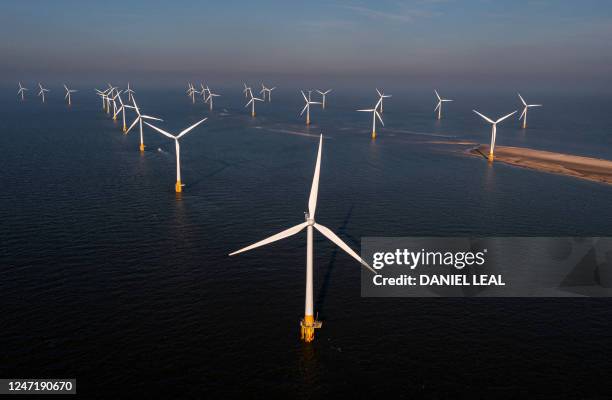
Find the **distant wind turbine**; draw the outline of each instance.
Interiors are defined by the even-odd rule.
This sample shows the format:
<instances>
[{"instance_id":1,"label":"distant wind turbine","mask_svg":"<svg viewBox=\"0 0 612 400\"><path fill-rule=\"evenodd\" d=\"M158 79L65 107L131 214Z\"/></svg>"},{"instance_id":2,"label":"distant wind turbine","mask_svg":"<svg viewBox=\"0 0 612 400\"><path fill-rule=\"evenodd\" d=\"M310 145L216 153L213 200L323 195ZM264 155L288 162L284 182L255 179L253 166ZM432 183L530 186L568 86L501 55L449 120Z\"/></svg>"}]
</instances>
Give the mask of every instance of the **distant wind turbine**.
<instances>
[{"instance_id":1,"label":"distant wind turbine","mask_svg":"<svg viewBox=\"0 0 612 400\"><path fill-rule=\"evenodd\" d=\"M182 192L182 186L180 164L180 150L179 139L189 132L202 123L208 119L206 117L198 122L187 128L182 131L176 136L146 122L144 123L165 136L175 140L176 158L176 178L175 191L178 193Z\"/></svg>"},{"instance_id":2,"label":"distant wind turbine","mask_svg":"<svg viewBox=\"0 0 612 400\"><path fill-rule=\"evenodd\" d=\"M305 105L300 114L301 117L304 113L306 110L306 125L310 125L310 105L313 104L322 104L319 102L315 102L311 101L311 91L308 91L308 97L306 97L306 96L303 90L301 92L305 102Z\"/></svg>"},{"instance_id":3,"label":"distant wind turbine","mask_svg":"<svg viewBox=\"0 0 612 400\"><path fill-rule=\"evenodd\" d=\"M527 126L527 116L528 108L535 107L542 107L542 104L527 104L526 102L520 94L521 93L517 93L524 107L523 111L519 117L519 120L523 119L522 129L523 128L524 130Z\"/></svg>"},{"instance_id":4,"label":"distant wind turbine","mask_svg":"<svg viewBox=\"0 0 612 400\"><path fill-rule=\"evenodd\" d=\"M502 117L495 121L494 121L475 110L473 110L474 112L492 125L491 141L490 150L489 154L488 159L491 163L494 159L494 151L496 136L496 128L497 124L508 118L516 113L518 111L515 111Z\"/></svg>"},{"instance_id":5,"label":"distant wind turbine","mask_svg":"<svg viewBox=\"0 0 612 400\"><path fill-rule=\"evenodd\" d=\"M116 100L120 95L123 92L116 89L115 94L111 99L110 97L110 101L112 101L113 105L113 120L116 120L117 115L117 111L118 107L117 108Z\"/></svg>"},{"instance_id":6,"label":"distant wind turbine","mask_svg":"<svg viewBox=\"0 0 612 400\"><path fill-rule=\"evenodd\" d=\"M376 91L379 96L380 100L379 99L380 112L382 115L383 111L383 99L392 97L392 95L385 95L384 93L384 89L382 92L377 89L376 90Z\"/></svg>"},{"instance_id":7,"label":"distant wind turbine","mask_svg":"<svg viewBox=\"0 0 612 400\"><path fill-rule=\"evenodd\" d=\"M266 98L266 93L268 97L268 102L271 102L271 92L276 89L276 87L268 88L262 83L262 89L259 94L263 93L263 99L265 102Z\"/></svg>"},{"instance_id":8,"label":"distant wind turbine","mask_svg":"<svg viewBox=\"0 0 612 400\"><path fill-rule=\"evenodd\" d=\"M219 97L222 95L214 93L207 87L208 94L208 98L205 101L209 103L209 108L211 112L213 109L213 98L215 97Z\"/></svg>"},{"instance_id":9,"label":"distant wind turbine","mask_svg":"<svg viewBox=\"0 0 612 400\"><path fill-rule=\"evenodd\" d=\"M75 90L69 89L64 83L64 87L66 91L65 99L69 100L68 101L68 105L71 105L71 93L74 93L78 91L79 90Z\"/></svg>"},{"instance_id":10,"label":"distant wind turbine","mask_svg":"<svg viewBox=\"0 0 612 400\"><path fill-rule=\"evenodd\" d=\"M122 113L122 131L127 134L127 129L125 115L126 104L125 106L120 95L118 95L119 103L120 101L120 106L114 114L113 119L116 119L117 114L120 112Z\"/></svg>"},{"instance_id":11,"label":"distant wind turbine","mask_svg":"<svg viewBox=\"0 0 612 400\"><path fill-rule=\"evenodd\" d=\"M250 94L250 97L253 97L252 91L251 87L247 86L247 84L245 83L243 83L244 87L243 91L245 95L245 98L248 98Z\"/></svg>"},{"instance_id":12,"label":"distant wind turbine","mask_svg":"<svg viewBox=\"0 0 612 400\"><path fill-rule=\"evenodd\" d=\"M453 100L441 98L436 89L434 91L438 100L438 102L436 107L433 112L438 111L437 118L439 120L441 119L442 105L445 102L452 102Z\"/></svg>"},{"instance_id":13,"label":"distant wind turbine","mask_svg":"<svg viewBox=\"0 0 612 400\"><path fill-rule=\"evenodd\" d=\"M206 104L207 102L208 94L210 91L207 84L206 89L202 83L200 84L201 88L200 94L202 95L202 99Z\"/></svg>"},{"instance_id":14,"label":"distant wind turbine","mask_svg":"<svg viewBox=\"0 0 612 400\"><path fill-rule=\"evenodd\" d=\"M249 106L250 103L251 107L251 116L254 117L255 117L255 101L259 101L263 102L264 100L259 98L253 97L251 94L251 99L247 103L245 106L245 108Z\"/></svg>"},{"instance_id":15,"label":"distant wind turbine","mask_svg":"<svg viewBox=\"0 0 612 400\"><path fill-rule=\"evenodd\" d=\"M143 137L143 120L149 120L164 121L158 118L146 115L141 114L136 102L135 97L132 97L133 102L133 106L124 105L125 107L132 108L136 111L137 117L125 133L128 134L131 129L139 122L140 134L140 147L139 145L140 152L144 152L145 147Z\"/></svg>"},{"instance_id":16,"label":"distant wind turbine","mask_svg":"<svg viewBox=\"0 0 612 400\"><path fill-rule=\"evenodd\" d=\"M373 117L372 126L372 133L371 135L372 139L376 139L376 119L378 118L384 127L384 123L378 111L378 108L382 101L382 97L381 97L376 104L374 109L360 109L356 111L363 112L372 112L373 114L372 119Z\"/></svg>"},{"instance_id":17,"label":"distant wind turbine","mask_svg":"<svg viewBox=\"0 0 612 400\"><path fill-rule=\"evenodd\" d=\"M323 91L317 90L317 91L322 97L322 108L324 111L326 104L326 95L332 92L332 89L327 89L329 90Z\"/></svg>"},{"instance_id":18,"label":"distant wind turbine","mask_svg":"<svg viewBox=\"0 0 612 400\"><path fill-rule=\"evenodd\" d=\"M40 90L38 94L38 96L42 96L42 101L44 104L45 100L45 92L47 92L51 91L45 88L39 83L38 85L39 85Z\"/></svg>"},{"instance_id":19,"label":"distant wind turbine","mask_svg":"<svg viewBox=\"0 0 612 400\"><path fill-rule=\"evenodd\" d=\"M321 328L322 322L315 320L314 307L314 296L313 283L314 279L313 262L313 233L315 229L372 272L377 274L366 262L332 231L328 228L315 222L315 215L317 202L321 161L323 134L320 138L314 174L311 190L308 203L308 211L305 215L305 222L302 223L248 246L229 254L231 256L257 248L294 235L306 229L307 233L306 278L305 302L304 317L300 322L301 334L301 338L306 342L310 342L314 340L314 335L315 329Z\"/></svg>"},{"instance_id":20,"label":"distant wind turbine","mask_svg":"<svg viewBox=\"0 0 612 400\"><path fill-rule=\"evenodd\" d=\"M124 92L128 94L128 102L132 102L132 95L136 92L130 88L130 83L128 82L127 86L127 90Z\"/></svg>"},{"instance_id":21,"label":"distant wind turbine","mask_svg":"<svg viewBox=\"0 0 612 400\"><path fill-rule=\"evenodd\" d=\"M24 92L30 90L22 86L21 82L19 82L19 89L17 93L17 94L21 96L21 100L23 101L24 99Z\"/></svg>"}]
</instances>

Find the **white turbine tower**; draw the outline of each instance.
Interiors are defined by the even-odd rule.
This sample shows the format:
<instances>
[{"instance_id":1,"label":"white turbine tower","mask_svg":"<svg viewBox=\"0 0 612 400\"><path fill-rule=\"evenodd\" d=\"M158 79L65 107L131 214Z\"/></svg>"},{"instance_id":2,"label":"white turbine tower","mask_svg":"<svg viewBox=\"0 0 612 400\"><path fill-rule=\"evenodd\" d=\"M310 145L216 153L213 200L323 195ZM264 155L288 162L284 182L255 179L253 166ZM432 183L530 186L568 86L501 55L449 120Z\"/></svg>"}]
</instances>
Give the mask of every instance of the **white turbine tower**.
<instances>
[{"instance_id":1,"label":"white turbine tower","mask_svg":"<svg viewBox=\"0 0 612 400\"><path fill-rule=\"evenodd\" d=\"M207 87L208 94L208 98L204 101L209 103L210 111L214 110L213 109L213 98L215 97L219 97L222 95L214 93Z\"/></svg>"},{"instance_id":2,"label":"white turbine tower","mask_svg":"<svg viewBox=\"0 0 612 400\"><path fill-rule=\"evenodd\" d=\"M376 119L378 118L384 127L384 123L378 111L378 108L382 101L382 97L381 97L376 104L374 109L360 109L356 111L363 112L372 112L373 114L372 119L373 117L372 126L372 133L371 135L372 139L376 139Z\"/></svg>"},{"instance_id":3,"label":"white turbine tower","mask_svg":"<svg viewBox=\"0 0 612 400\"><path fill-rule=\"evenodd\" d=\"M182 192L182 186L180 166L180 150L179 139L196 127L208 119L206 117L195 124L185 129L175 136L157 127L146 122L144 123L156 130L163 135L175 140L176 158L176 178L175 191L178 193Z\"/></svg>"},{"instance_id":4,"label":"white turbine tower","mask_svg":"<svg viewBox=\"0 0 612 400\"><path fill-rule=\"evenodd\" d=\"M69 89L65 84L63 85L66 91L65 99L69 100L68 101L68 105L71 105L71 93L74 93L78 91L79 90L75 90Z\"/></svg>"},{"instance_id":5,"label":"white turbine tower","mask_svg":"<svg viewBox=\"0 0 612 400\"><path fill-rule=\"evenodd\" d=\"M135 91L131 89L130 85L129 81L127 85L127 90L124 92L128 94L128 102L130 102L132 101L132 97L135 92Z\"/></svg>"},{"instance_id":6,"label":"white turbine tower","mask_svg":"<svg viewBox=\"0 0 612 400\"><path fill-rule=\"evenodd\" d=\"M520 94L521 93L517 93L524 107L523 111L519 117L519 120L523 119L522 129L523 128L524 130L527 126L527 116L528 108L535 107L542 107L542 104L527 104L526 102Z\"/></svg>"},{"instance_id":7,"label":"white turbine tower","mask_svg":"<svg viewBox=\"0 0 612 400\"><path fill-rule=\"evenodd\" d=\"M164 121L161 119L150 116L141 114L134 97L132 98L133 106L124 105L125 107L132 108L136 111L137 117L125 133L128 134L131 129L139 122L140 134L140 147L139 145L140 152L144 152L145 147L143 137L143 120L149 120Z\"/></svg>"},{"instance_id":8,"label":"white turbine tower","mask_svg":"<svg viewBox=\"0 0 612 400\"><path fill-rule=\"evenodd\" d=\"M21 100L23 101L24 99L24 92L30 90L22 86L21 82L19 82L19 89L17 93L17 94L21 96Z\"/></svg>"},{"instance_id":9,"label":"white turbine tower","mask_svg":"<svg viewBox=\"0 0 612 400\"><path fill-rule=\"evenodd\" d=\"M304 113L306 110L306 125L310 125L310 105L313 104L321 104L321 102L315 102L311 101L311 91L308 92L308 97L306 97L306 96L303 90L301 92L305 102L305 105L300 114L301 117Z\"/></svg>"},{"instance_id":10,"label":"white turbine tower","mask_svg":"<svg viewBox=\"0 0 612 400\"><path fill-rule=\"evenodd\" d=\"M497 124L508 118L516 113L518 111L515 111L495 121L494 121L475 110L472 110L477 114L491 124L492 124L491 142L490 149L488 159L491 163L494 159L494 151L496 136L496 130Z\"/></svg>"},{"instance_id":11,"label":"white turbine tower","mask_svg":"<svg viewBox=\"0 0 612 400\"><path fill-rule=\"evenodd\" d=\"M249 106L250 103L251 107L251 116L254 117L255 117L255 101L259 101L263 102L264 100L259 98L253 97L251 94L251 99L247 103L245 106L245 108Z\"/></svg>"},{"instance_id":12,"label":"white turbine tower","mask_svg":"<svg viewBox=\"0 0 612 400\"><path fill-rule=\"evenodd\" d=\"M108 89L107 89L103 91L96 89L95 90L102 100L102 106L103 110L106 110L106 105L108 94L106 93L110 90Z\"/></svg>"},{"instance_id":13,"label":"white turbine tower","mask_svg":"<svg viewBox=\"0 0 612 400\"><path fill-rule=\"evenodd\" d=\"M317 90L317 91L322 97L322 109L325 109L326 103L326 95L332 92L332 89L327 89L329 90L323 91Z\"/></svg>"},{"instance_id":14,"label":"white turbine tower","mask_svg":"<svg viewBox=\"0 0 612 400\"><path fill-rule=\"evenodd\" d=\"M310 342L314 340L314 332L316 328L321 328L322 322L315 320L314 308L313 285L313 228L317 230L327 238L372 272L376 273L370 266L353 251L350 247L328 228L315 222L315 213L317 204L323 135L321 135L319 145L313 180L308 205L308 213L305 213L305 222L297 225L230 254L231 256L289 237L298 233L306 228L307 234L306 275L305 304L304 319L300 322L301 332L301 338L306 342Z\"/></svg>"},{"instance_id":15,"label":"white turbine tower","mask_svg":"<svg viewBox=\"0 0 612 400\"><path fill-rule=\"evenodd\" d=\"M38 85L39 85L40 90L38 94L38 96L42 96L42 101L44 104L45 100L45 92L47 92L51 91L45 88L39 83Z\"/></svg>"},{"instance_id":16,"label":"white turbine tower","mask_svg":"<svg viewBox=\"0 0 612 400\"><path fill-rule=\"evenodd\" d=\"M441 119L442 107L442 103L447 102L452 102L453 100L441 98L437 91L438 90L434 90L436 96L438 100L438 102L436 108L435 107L434 112L438 111L437 118L439 120Z\"/></svg>"},{"instance_id":17,"label":"white turbine tower","mask_svg":"<svg viewBox=\"0 0 612 400\"><path fill-rule=\"evenodd\" d=\"M384 93L384 89L382 92L377 89L376 90L376 91L379 96L380 100L379 99L380 112L382 115L383 111L383 99L392 97L392 95L385 95Z\"/></svg>"}]
</instances>

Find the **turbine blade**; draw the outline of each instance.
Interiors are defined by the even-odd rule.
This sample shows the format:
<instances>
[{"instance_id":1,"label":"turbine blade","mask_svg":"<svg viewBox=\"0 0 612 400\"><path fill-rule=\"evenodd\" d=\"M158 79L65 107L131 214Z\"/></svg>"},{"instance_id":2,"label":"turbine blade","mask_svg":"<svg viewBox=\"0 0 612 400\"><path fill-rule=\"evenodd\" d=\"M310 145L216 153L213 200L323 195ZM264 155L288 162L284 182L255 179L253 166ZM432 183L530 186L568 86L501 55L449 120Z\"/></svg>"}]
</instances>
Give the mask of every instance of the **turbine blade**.
<instances>
[{"instance_id":1,"label":"turbine blade","mask_svg":"<svg viewBox=\"0 0 612 400\"><path fill-rule=\"evenodd\" d=\"M379 111L374 111L379 120L384 127L384 123L379 113L377 112Z\"/></svg>"},{"instance_id":2,"label":"turbine blade","mask_svg":"<svg viewBox=\"0 0 612 400\"><path fill-rule=\"evenodd\" d=\"M495 122L496 124L501 122L511 116L515 114L517 112L516 110L511 113L499 119Z\"/></svg>"},{"instance_id":3,"label":"turbine blade","mask_svg":"<svg viewBox=\"0 0 612 400\"><path fill-rule=\"evenodd\" d=\"M204 118L196 123L180 132L178 136L177 134L177 139L181 138L183 136L205 121L209 118Z\"/></svg>"},{"instance_id":4,"label":"turbine blade","mask_svg":"<svg viewBox=\"0 0 612 400\"><path fill-rule=\"evenodd\" d=\"M526 102L525 101L521 95L519 94L521 93L517 93L519 98L520 98L521 101L523 105L527 106Z\"/></svg>"},{"instance_id":5,"label":"turbine blade","mask_svg":"<svg viewBox=\"0 0 612 400\"><path fill-rule=\"evenodd\" d=\"M377 273L373 268L369 266L367 262L365 261L358 255L343 241L333 232L328 228L322 225L315 223L314 227L321 233L343 250L368 269L375 274Z\"/></svg>"},{"instance_id":6,"label":"turbine blade","mask_svg":"<svg viewBox=\"0 0 612 400\"><path fill-rule=\"evenodd\" d=\"M523 117L527 111L527 107L524 107L523 111L520 115L518 119L519 119L519 120L523 118Z\"/></svg>"},{"instance_id":7,"label":"turbine blade","mask_svg":"<svg viewBox=\"0 0 612 400\"><path fill-rule=\"evenodd\" d=\"M145 121L143 121L144 123L145 124L156 130L160 133L172 139L176 139L176 137L169 133Z\"/></svg>"},{"instance_id":8,"label":"turbine blade","mask_svg":"<svg viewBox=\"0 0 612 400\"><path fill-rule=\"evenodd\" d=\"M255 248L260 247L273 242L292 236L298 233L308 225L308 221L300 224L285 230L253 244L236 251L229 254L231 256L244 252L248 251Z\"/></svg>"},{"instance_id":9,"label":"turbine blade","mask_svg":"<svg viewBox=\"0 0 612 400\"><path fill-rule=\"evenodd\" d=\"M146 115L143 115L139 116L143 119L146 119L159 121L163 121L163 119L158 118Z\"/></svg>"},{"instance_id":10,"label":"turbine blade","mask_svg":"<svg viewBox=\"0 0 612 400\"><path fill-rule=\"evenodd\" d=\"M441 98L438 93L437 90L434 90L435 93L437 98L439 99L437 100L441 100Z\"/></svg>"},{"instance_id":11,"label":"turbine blade","mask_svg":"<svg viewBox=\"0 0 612 400\"><path fill-rule=\"evenodd\" d=\"M304 92L302 90L301 93L305 101L308 102L308 98L306 97Z\"/></svg>"},{"instance_id":12,"label":"turbine blade","mask_svg":"<svg viewBox=\"0 0 612 400\"><path fill-rule=\"evenodd\" d=\"M138 116L130 126L126 132L126 134L129 133L130 130L138 123L139 119L139 118Z\"/></svg>"},{"instance_id":13,"label":"turbine blade","mask_svg":"<svg viewBox=\"0 0 612 400\"><path fill-rule=\"evenodd\" d=\"M380 94L382 93L376 88L376 91L381 98L383 95L384 94Z\"/></svg>"},{"instance_id":14,"label":"turbine blade","mask_svg":"<svg viewBox=\"0 0 612 400\"><path fill-rule=\"evenodd\" d=\"M490 123L492 124L496 123L494 121L487 117L475 110L472 111L474 112Z\"/></svg>"},{"instance_id":15,"label":"turbine blade","mask_svg":"<svg viewBox=\"0 0 612 400\"><path fill-rule=\"evenodd\" d=\"M437 104L437 105L434 110L434 112L438 110L438 108L440 108L442 101L440 100Z\"/></svg>"},{"instance_id":16,"label":"turbine blade","mask_svg":"<svg viewBox=\"0 0 612 400\"><path fill-rule=\"evenodd\" d=\"M309 214L310 218L314 219L316 210L318 191L319 185L320 169L322 146L323 135L321 133L317 157L311 190L308 204Z\"/></svg>"},{"instance_id":17,"label":"turbine blade","mask_svg":"<svg viewBox=\"0 0 612 400\"><path fill-rule=\"evenodd\" d=\"M300 114L300 116L302 116L304 112L305 112L309 105L308 103L307 103L302 110Z\"/></svg>"}]
</instances>

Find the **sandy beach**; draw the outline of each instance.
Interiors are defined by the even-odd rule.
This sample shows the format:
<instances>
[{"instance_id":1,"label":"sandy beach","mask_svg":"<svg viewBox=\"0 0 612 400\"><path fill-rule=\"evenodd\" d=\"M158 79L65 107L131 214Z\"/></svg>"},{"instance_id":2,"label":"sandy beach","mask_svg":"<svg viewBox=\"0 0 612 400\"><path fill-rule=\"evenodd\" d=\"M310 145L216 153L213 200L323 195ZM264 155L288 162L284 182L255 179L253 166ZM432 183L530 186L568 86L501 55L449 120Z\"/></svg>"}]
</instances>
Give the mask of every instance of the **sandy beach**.
<instances>
[{"instance_id":1,"label":"sandy beach","mask_svg":"<svg viewBox=\"0 0 612 400\"><path fill-rule=\"evenodd\" d=\"M528 168L540 171L571 176L603 183L612 184L612 161L601 159L564 154L518 147L496 146L495 151L495 162L501 162L521 167ZM469 150L469 154L480 157L486 158L489 152L489 145L481 145Z\"/></svg>"}]
</instances>

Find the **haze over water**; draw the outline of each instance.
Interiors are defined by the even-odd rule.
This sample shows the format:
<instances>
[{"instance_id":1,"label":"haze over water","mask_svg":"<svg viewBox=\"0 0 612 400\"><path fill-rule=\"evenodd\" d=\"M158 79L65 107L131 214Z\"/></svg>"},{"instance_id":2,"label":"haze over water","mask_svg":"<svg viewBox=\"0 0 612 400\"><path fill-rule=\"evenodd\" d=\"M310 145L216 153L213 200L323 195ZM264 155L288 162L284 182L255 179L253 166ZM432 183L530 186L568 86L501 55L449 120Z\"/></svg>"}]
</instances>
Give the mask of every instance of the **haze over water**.
<instances>
[{"instance_id":1,"label":"haze over water","mask_svg":"<svg viewBox=\"0 0 612 400\"><path fill-rule=\"evenodd\" d=\"M395 91L385 88L394 97L385 101L384 123L375 142L370 140L371 115L354 111L375 105L375 90L337 90L329 95L326 112L314 107L309 129L298 116L303 103L297 87L274 90L271 104L257 103L257 118L251 119L238 81L234 87L212 88L221 94L212 113L200 101L193 106L182 90L137 90L136 98L143 111L166 120L158 126L176 133L205 116L210 119L182 139L181 156L184 191L178 198L174 192L175 168L174 143L145 127L146 153L138 153L138 132L122 135L119 124L102 112L101 103L90 86L80 87L68 109L59 84L48 84L52 90L45 105L30 92L22 104L10 89L0 94L0 222L0 305L0 377L78 377L78 391L107 399L116 386L126 387L126 395L181 397L262 392L307 397L332 391L374 395L384 393L448 397L470 390L476 397L502 396L509 391L529 395L597 397L610 393L612 305L609 299L364 299L360 298L360 265L315 233L315 311L324 322L311 346L298 341L298 323L303 312L306 241L304 234L231 258L226 254L303 221L313 174L318 134L325 133L317 218L358 251L362 236L609 236L612 232L612 186L503 165L464 155L466 147L434 142L468 141L489 143L491 127L470 111L474 108L495 119L521 107L514 91L487 93L438 91L456 102L444 104L443 121L434 120L434 90ZM521 93L529 103L543 103L544 108L531 110L525 132L514 117L499 125L497 144L518 146L612 159L610 96L538 91Z\"/></svg>"}]
</instances>

